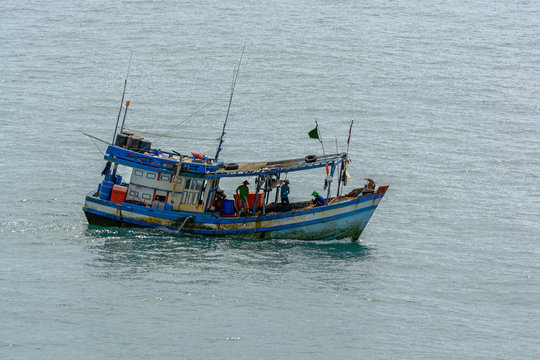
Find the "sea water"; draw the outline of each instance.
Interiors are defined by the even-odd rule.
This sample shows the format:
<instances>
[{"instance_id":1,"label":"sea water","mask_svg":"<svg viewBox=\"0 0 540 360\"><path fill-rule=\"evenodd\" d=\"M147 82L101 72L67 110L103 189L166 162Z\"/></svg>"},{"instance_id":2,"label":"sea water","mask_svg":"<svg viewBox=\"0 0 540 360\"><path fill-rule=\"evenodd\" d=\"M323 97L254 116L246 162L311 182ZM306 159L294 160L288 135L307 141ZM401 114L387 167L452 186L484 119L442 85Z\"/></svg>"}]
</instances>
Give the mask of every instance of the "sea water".
<instances>
[{"instance_id":1,"label":"sea water","mask_svg":"<svg viewBox=\"0 0 540 360\"><path fill-rule=\"evenodd\" d=\"M211 359L436 359L536 359L540 353L540 134L540 7L538 1L268 1L4 1L0 2L0 182L0 359ZM154 147L190 154L191 150L214 156L227 110L234 73L245 45L220 158L232 162L294 158L323 153L319 142L306 136L318 120L326 152L346 151L349 126L354 119L349 151L352 160L348 190L370 178L391 187L358 242L255 241L186 237L176 232L89 227L81 210L85 195L99 184L105 143L83 136L83 132L111 142L128 70L125 98L131 101L125 125L153 141ZM324 186L324 170L306 176L291 173L291 201L304 200ZM242 178L223 184L230 196Z\"/></svg>"}]
</instances>

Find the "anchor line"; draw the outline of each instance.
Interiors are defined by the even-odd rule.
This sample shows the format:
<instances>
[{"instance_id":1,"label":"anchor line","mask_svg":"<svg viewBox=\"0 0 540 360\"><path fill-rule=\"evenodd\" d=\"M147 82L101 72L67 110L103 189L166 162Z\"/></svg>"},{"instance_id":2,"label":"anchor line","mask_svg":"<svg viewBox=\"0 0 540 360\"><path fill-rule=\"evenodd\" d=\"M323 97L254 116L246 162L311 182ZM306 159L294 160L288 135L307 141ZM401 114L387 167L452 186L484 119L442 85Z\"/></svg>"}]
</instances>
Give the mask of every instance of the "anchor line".
<instances>
[{"instance_id":1,"label":"anchor line","mask_svg":"<svg viewBox=\"0 0 540 360\"><path fill-rule=\"evenodd\" d=\"M185 218L181 226L179 227L178 232L180 232L183 228L187 222L189 220L194 219L194 216L189 216Z\"/></svg>"}]
</instances>

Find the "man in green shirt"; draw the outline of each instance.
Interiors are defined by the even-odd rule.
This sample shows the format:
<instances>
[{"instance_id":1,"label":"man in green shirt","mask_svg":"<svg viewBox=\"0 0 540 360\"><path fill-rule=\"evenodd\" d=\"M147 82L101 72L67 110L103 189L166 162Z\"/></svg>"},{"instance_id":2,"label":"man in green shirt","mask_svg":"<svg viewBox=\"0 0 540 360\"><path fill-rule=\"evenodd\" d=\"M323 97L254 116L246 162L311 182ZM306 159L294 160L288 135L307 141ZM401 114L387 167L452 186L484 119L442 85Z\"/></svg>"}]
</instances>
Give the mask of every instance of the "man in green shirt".
<instances>
[{"instance_id":1,"label":"man in green shirt","mask_svg":"<svg viewBox=\"0 0 540 360\"><path fill-rule=\"evenodd\" d=\"M249 193L249 189L247 185L249 185L249 183L246 179L236 190L236 194L238 195L239 209L240 211L247 210L247 198Z\"/></svg>"}]
</instances>

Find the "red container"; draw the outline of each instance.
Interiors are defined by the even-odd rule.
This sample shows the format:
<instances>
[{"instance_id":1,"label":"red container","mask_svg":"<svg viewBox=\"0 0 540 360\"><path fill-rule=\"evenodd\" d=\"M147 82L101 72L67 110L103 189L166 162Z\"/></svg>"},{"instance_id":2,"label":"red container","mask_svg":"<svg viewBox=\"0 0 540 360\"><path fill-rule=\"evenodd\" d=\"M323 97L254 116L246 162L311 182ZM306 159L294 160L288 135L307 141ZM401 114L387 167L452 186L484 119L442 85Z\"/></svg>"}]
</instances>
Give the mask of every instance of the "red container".
<instances>
[{"instance_id":1,"label":"red container","mask_svg":"<svg viewBox=\"0 0 540 360\"><path fill-rule=\"evenodd\" d=\"M127 188L126 186L116 185L116 183L113 187L111 195L110 201L118 203L120 203L124 202L127 192Z\"/></svg>"},{"instance_id":2,"label":"red container","mask_svg":"<svg viewBox=\"0 0 540 360\"><path fill-rule=\"evenodd\" d=\"M254 201L255 203L255 191L250 191L248 195L248 203L249 209L253 209ZM257 207L261 207L263 205L264 197L264 191L259 191L259 193L257 199ZM238 195L234 193L234 197L237 208L239 208Z\"/></svg>"}]
</instances>

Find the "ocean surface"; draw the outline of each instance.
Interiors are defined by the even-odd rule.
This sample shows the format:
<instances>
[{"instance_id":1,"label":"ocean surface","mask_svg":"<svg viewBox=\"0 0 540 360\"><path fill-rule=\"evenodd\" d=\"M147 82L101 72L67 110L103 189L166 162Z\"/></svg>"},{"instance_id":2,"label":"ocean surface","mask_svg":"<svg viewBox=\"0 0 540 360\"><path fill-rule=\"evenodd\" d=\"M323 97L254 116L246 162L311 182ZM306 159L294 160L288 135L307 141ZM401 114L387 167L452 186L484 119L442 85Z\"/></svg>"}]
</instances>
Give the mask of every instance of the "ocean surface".
<instances>
[{"instance_id":1,"label":"ocean surface","mask_svg":"<svg viewBox=\"0 0 540 360\"><path fill-rule=\"evenodd\" d=\"M0 4L0 242L0 359L538 359L540 353L540 2L536 1L243 1L47 1L3 0ZM82 131L111 142L128 69L126 96L130 101L126 127L147 133L155 147L187 153L197 151L213 156L227 109L232 79L245 45L221 159L234 162L299 157L321 152L319 142L306 137L317 119L327 152L345 151L350 121L354 120L350 149L352 185L361 185L365 176L391 186L358 243L347 239L326 242L264 241L186 237L175 232L89 227L82 211L84 196L99 184L105 144L82 135ZM324 172L309 177L291 174L291 201L302 200L323 186ZM239 184L233 182L225 186L229 192Z\"/></svg>"}]
</instances>

